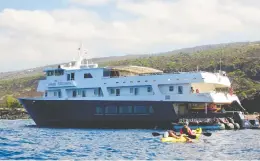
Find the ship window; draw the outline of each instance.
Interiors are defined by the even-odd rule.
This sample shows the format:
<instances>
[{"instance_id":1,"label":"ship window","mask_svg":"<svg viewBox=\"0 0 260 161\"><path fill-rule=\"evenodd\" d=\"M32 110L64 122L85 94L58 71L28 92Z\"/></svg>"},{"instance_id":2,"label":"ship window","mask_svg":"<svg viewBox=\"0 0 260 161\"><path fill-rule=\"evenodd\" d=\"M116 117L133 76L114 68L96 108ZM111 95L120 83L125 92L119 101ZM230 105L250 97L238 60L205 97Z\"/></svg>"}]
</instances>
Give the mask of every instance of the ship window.
<instances>
[{"instance_id":1,"label":"ship window","mask_svg":"<svg viewBox=\"0 0 260 161\"><path fill-rule=\"evenodd\" d=\"M84 76L84 78L93 78L91 74L89 73L85 73Z\"/></svg>"},{"instance_id":2,"label":"ship window","mask_svg":"<svg viewBox=\"0 0 260 161\"><path fill-rule=\"evenodd\" d=\"M94 95L98 95L98 89L94 89Z\"/></svg>"},{"instance_id":3,"label":"ship window","mask_svg":"<svg viewBox=\"0 0 260 161\"><path fill-rule=\"evenodd\" d=\"M116 89L116 96L120 96L120 89Z\"/></svg>"},{"instance_id":4,"label":"ship window","mask_svg":"<svg viewBox=\"0 0 260 161\"><path fill-rule=\"evenodd\" d=\"M103 93L101 88L98 88L98 94L99 96L103 96Z\"/></svg>"},{"instance_id":5,"label":"ship window","mask_svg":"<svg viewBox=\"0 0 260 161\"><path fill-rule=\"evenodd\" d=\"M55 96L57 96L57 92L55 90L54 95Z\"/></svg>"},{"instance_id":6,"label":"ship window","mask_svg":"<svg viewBox=\"0 0 260 161\"><path fill-rule=\"evenodd\" d=\"M135 91L135 95L138 95L139 91L138 87L137 89L136 87L134 93Z\"/></svg>"},{"instance_id":7,"label":"ship window","mask_svg":"<svg viewBox=\"0 0 260 161\"><path fill-rule=\"evenodd\" d=\"M132 106L119 106L119 113L124 114L128 114L132 113Z\"/></svg>"},{"instance_id":8,"label":"ship window","mask_svg":"<svg viewBox=\"0 0 260 161\"><path fill-rule=\"evenodd\" d=\"M103 109L100 107L96 107L96 114L103 114Z\"/></svg>"},{"instance_id":9,"label":"ship window","mask_svg":"<svg viewBox=\"0 0 260 161\"><path fill-rule=\"evenodd\" d=\"M117 114L117 106L107 106L105 112L108 114Z\"/></svg>"},{"instance_id":10,"label":"ship window","mask_svg":"<svg viewBox=\"0 0 260 161\"><path fill-rule=\"evenodd\" d=\"M47 71L47 76L53 76L54 75L54 71Z\"/></svg>"},{"instance_id":11,"label":"ship window","mask_svg":"<svg viewBox=\"0 0 260 161\"><path fill-rule=\"evenodd\" d=\"M115 89L110 89L110 93L113 94L115 94Z\"/></svg>"},{"instance_id":12,"label":"ship window","mask_svg":"<svg viewBox=\"0 0 260 161\"><path fill-rule=\"evenodd\" d=\"M77 92L75 91L77 90L73 90L72 92L72 96L75 97L76 97Z\"/></svg>"},{"instance_id":13,"label":"ship window","mask_svg":"<svg viewBox=\"0 0 260 161\"><path fill-rule=\"evenodd\" d=\"M70 81L70 74L67 74L67 81Z\"/></svg>"},{"instance_id":14,"label":"ship window","mask_svg":"<svg viewBox=\"0 0 260 161\"><path fill-rule=\"evenodd\" d=\"M64 70L60 70L62 69L58 70L55 70L55 76L60 76L64 74Z\"/></svg>"},{"instance_id":15,"label":"ship window","mask_svg":"<svg viewBox=\"0 0 260 161\"><path fill-rule=\"evenodd\" d=\"M154 113L153 107L151 105L149 108L149 113Z\"/></svg>"},{"instance_id":16,"label":"ship window","mask_svg":"<svg viewBox=\"0 0 260 161\"><path fill-rule=\"evenodd\" d=\"M178 94L183 94L183 86L178 86Z\"/></svg>"},{"instance_id":17,"label":"ship window","mask_svg":"<svg viewBox=\"0 0 260 161\"><path fill-rule=\"evenodd\" d=\"M75 73L71 73L71 80L75 80Z\"/></svg>"},{"instance_id":18,"label":"ship window","mask_svg":"<svg viewBox=\"0 0 260 161\"><path fill-rule=\"evenodd\" d=\"M133 88L130 88L130 93L133 93Z\"/></svg>"},{"instance_id":19,"label":"ship window","mask_svg":"<svg viewBox=\"0 0 260 161\"><path fill-rule=\"evenodd\" d=\"M144 106L135 106L134 109L134 113L139 114L146 114L147 112L147 108Z\"/></svg>"},{"instance_id":20,"label":"ship window","mask_svg":"<svg viewBox=\"0 0 260 161\"><path fill-rule=\"evenodd\" d=\"M148 88L147 86L147 92L151 92L152 90L153 89L149 86Z\"/></svg>"},{"instance_id":21,"label":"ship window","mask_svg":"<svg viewBox=\"0 0 260 161\"><path fill-rule=\"evenodd\" d=\"M169 86L169 91L172 91L170 92L174 91L174 86Z\"/></svg>"},{"instance_id":22,"label":"ship window","mask_svg":"<svg viewBox=\"0 0 260 161\"><path fill-rule=\"evenodd\" d=\"M103 73L103 77L109 77L110 75L110 71L108 70L104 70Z\"/></svg>"},{"instance_id":23,"label":"ship window","mask_svg":"<svg viewBox=\"0 0 260 161\"><path fill-rule=\"evenodd\" d=\"M58 97L61 98L62 94L61 96L61 91L58 91Z\"/></svg>"},{"instance_id":24,"label":"ship window","mask_svg":"<svg viewBox=\"0 0 260 161\"><path fill-rule=\"evenodd\" d=\"M82 97L86 97L86 94L84 89L82 92Z\"/></svg>"},{"instance_id":25,"label":"ship window","mask_svg":"<svg viewBox=\"0 0 260 161\"><path fill-rule=\"evenodd\" d=\"M46 90L45 95L46 98L48 96L48 92Z\"/></svg>"},{"instance_id":26,"label":"ship window","mask_svg":"<svg viewBox=\"0 0 260 161\"><path fill-rule=\"evenodd\" d=\"M77 90L77 95L81 95L81 90Z\"/></svg>"}]
</instances>

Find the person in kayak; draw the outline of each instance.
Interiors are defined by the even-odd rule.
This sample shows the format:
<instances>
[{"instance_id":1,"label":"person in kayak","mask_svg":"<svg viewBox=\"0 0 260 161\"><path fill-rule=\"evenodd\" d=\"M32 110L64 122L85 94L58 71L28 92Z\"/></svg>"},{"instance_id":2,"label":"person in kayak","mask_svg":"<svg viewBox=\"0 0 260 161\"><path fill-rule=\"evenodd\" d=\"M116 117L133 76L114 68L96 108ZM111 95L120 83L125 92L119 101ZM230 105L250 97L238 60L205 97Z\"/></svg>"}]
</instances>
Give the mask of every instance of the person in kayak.
<instances>
[{"instance_id":1,"label":"person in kayak","mask_svg":"<svg viewBox=\"0 0 260 161\"><path fill-rule=\"evenodd\" d=\"M166 131L163 135L164 138L171 137L175 138L176 139L180 139L181 137L177 135L175 131L171 130L167 130L169 131ZM186 139L186 142L192 142L192 140L186 136L182 136Z\"/></svg>"},{"instance_id":2,"label":"person in kayak","mask_svg":"<svg viewBox=\"0 0 260 161\"><path fill-rule=\"evenodd\" d=\"M180 134L185 134L190 138L196 138L196 134L192 132L192 131L188 126L189 123L187 122L185 122L183 127L184 128L180 129Z\"/></svg>"},{"instance_id":3,"label":"person in kayak","mask_svg":"<svg viewBox=\"0 0 260 161\"><path fill-rule=\"evenodd\" d=\"M176 132L175 132L172 130L168 130L169 137L172 137L178 139L181 137L177 136Z\"/></svg>"}]
</instances>

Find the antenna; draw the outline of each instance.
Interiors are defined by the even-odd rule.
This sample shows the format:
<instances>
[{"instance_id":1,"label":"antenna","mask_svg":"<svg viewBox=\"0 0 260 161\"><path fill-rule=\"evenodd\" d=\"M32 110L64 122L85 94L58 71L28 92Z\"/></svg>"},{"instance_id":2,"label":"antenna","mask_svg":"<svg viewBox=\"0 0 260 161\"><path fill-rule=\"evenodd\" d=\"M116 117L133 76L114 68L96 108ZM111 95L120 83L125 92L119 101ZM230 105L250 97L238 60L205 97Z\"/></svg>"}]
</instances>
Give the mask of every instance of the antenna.
<instances>
[{"instance_id":1,"label":"antenna","mask_svg":"<svg viewBox=\"0 0 260 161\"><path fill-rule=\"evenodd\" d=\"M222 65L222 58L223 52L223 48L221 48L220 63L220 72L222 69L221 70Z\"/></svg>"},{"instance_id":2,"label":"antenna","mask_svg":"<svg viewBox=\"0 0 260 161\"><path fill-rule=\"evenodd\" d=\"M220 57L220 72L221 70L221 65L222 61Z\"/></svg>"},{"instance_id":3,"label":"antenna","mask_svg":"<svg viewBox=\"0 0 260 161\"><path fill-rule=\"evenodd\" d=\"M81 41L80 46L78 49L78 53L79 59L81 57L81 53L83 46L82 42Z\"/></svg>"}]
</instances>

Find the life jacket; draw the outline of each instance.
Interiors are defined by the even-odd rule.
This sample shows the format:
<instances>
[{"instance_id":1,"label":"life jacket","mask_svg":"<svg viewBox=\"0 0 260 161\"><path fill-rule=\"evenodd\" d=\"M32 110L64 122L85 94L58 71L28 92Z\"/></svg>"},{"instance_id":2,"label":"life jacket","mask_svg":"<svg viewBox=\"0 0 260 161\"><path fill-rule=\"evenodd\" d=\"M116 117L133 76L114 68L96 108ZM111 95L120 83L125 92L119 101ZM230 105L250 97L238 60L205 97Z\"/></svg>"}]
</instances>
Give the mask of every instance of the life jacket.
<instances>
[{"instance_id":1,"label":"life jacket","mask_svg":"<svg viewBox=\"0 0 260 161\"><path fill-rule=\"evenodd\" d=\"M182 134L190 135L189 132L188 128L183 127L180 131L181 135Z\"/></svg>"}]
</instances>

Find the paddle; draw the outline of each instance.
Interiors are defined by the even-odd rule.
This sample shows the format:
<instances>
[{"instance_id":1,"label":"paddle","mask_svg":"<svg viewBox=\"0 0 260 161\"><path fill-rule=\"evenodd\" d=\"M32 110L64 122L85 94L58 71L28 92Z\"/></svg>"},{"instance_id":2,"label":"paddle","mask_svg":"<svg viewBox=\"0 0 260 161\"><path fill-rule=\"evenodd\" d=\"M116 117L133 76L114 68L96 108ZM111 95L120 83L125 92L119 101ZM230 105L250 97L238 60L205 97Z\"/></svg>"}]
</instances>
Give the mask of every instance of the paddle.
<instances>
[{"instance_id":1,"label":"paddle","mask_svg":"<svg viewBox=\"0 0 260 161\"><path fill-rule=\"evenodd\" d=\"M152 134L153 136L157 136L164 135L156 132L153 132Z\"/></svg>"},{"instance_id":2,"label":"paddle","mask_svg":"<svg viewBox=\"0 0 260 161\"><path fill-rule=\"evenodd\" d=\"M203 132L202 135L207 136L208 136L208 137L212 135L212 133L207 132ZM157 136L164 135L156 132L153 132L152 134L153 136ZM190 138L194 139L197 137L193 135L192 135L188 137L190 137Z\"/></svg>"}]
</instances>

